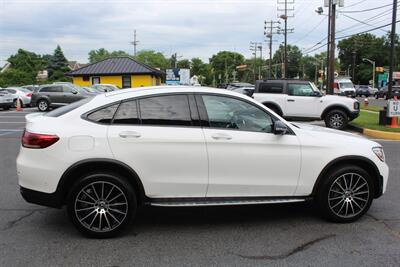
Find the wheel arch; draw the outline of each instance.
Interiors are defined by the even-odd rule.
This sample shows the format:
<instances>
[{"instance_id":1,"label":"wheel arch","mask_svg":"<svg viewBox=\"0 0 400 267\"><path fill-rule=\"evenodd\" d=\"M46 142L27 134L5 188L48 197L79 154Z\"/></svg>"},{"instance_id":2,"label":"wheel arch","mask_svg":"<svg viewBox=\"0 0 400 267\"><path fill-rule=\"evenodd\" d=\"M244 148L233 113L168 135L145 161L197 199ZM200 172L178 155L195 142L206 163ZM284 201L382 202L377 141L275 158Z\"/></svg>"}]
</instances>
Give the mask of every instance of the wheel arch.
<instances>
[{"instance_id":1,"label":"wheel arch","mask_svg":"<svg viewBox=\"0 0 400 267\"><path fill-rule=\"evenodd\" d=\"M264 101L266 102L261 103L265 106L269 108L269 107L276 108L276 109L278 113L278 115L282 116L283 114L283 112L281 108L277 103L268 101Z\"/></svg>"},{"instance_id":2,"label":"wheel arch","mask_svg":"<svg viewBox=\"0 0 400 267\"><path fill-rule=\"evenodd\" d=\"M382 195L383 183L383 179L377 167L370 159L360 156L344 156L333 160L326 165L320 173L314 185L312 192L312 196L316 196L319 186L322 182L326 174L330 171L341 166L348 165L354 165L362 168L369 173L372 177L374 184L374 198L377 198Z\"/></svg>"},{"instance_id":3,"label":"wheel arch","mask_svg":"<svg viewBox=\"0 0 400 267\"><path fill-rule=\"evenodd\" d=\"M100 158L93 158L80 161L74 164L67 169L63 174L57 187L57 194L59 198L61 205L65 204L68 192L76 180L78 178L85 173L96 171L114 172L122 175L133 188L136 194L137 201L138 205L144 204L146 198L144 188L142 183L137 173L130 167L124 163L117 160L112 159Z\"/></svg>"},{"instance_id":4,"label":"wheel arch","mask_svg":"<svg viewBox=\"0 0 400 267\"><path fill-rule=\"evenodd\" d=\"M331 111L336 109L344 111L348 116L349 116L351 112L349 108L343 105L338 104L334 104L329 106L324 109L321 115L321 119L323 119L324 120L326 115Z\"/></svg>"}]
</instances>

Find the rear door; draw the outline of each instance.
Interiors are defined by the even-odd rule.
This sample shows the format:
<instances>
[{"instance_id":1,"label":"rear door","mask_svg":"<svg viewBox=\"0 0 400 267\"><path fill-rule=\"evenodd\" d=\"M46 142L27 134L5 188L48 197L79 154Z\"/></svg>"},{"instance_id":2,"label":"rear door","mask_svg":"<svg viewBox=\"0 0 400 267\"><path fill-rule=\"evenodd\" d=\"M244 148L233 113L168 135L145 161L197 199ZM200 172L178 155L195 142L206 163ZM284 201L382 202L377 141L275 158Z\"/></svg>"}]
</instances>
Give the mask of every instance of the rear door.
<instances>
[{"instance_id":1,"label":"rear door","mask_svg":"<svg viewBox=\"0 0 400 267\"><path fill-rule=\"evenodd\" d=\"M50 100L51 104L60 105L62 105L63 101L63 93L62 86L60 85L54 85L50 86L47 86L40 89L40 94L43 95L47 96Z\"/></svg>"},{"instance_id":2,"label":"rear door","mask_svg":"<svg viewBox=\"0 0 400 267\"><path fill-rule=\"evenodd\" d=\"M111 148L116 159L129 165L137 172L144 186L146 195L153 198L205 197L208 180L208 164L206 146L203 132L199 125L197 110L194 103L194 96L183 94L159 95L126 101L121 104L108 131L108 137Z\"/></svg>"},{"instance_id":3,"label":"rear door","mask_svg":"<svg viewBox=\"0 0 400 267\"><path fill-rule=\"evenodd\" d=\"M68 104L79 100L83 98L85 97L79 92L80 91L76 88L74 88L67 85L63 85L63 103L67 103ZM75 92L77 93L72 93Z\"/></svg>"}]
</instances>

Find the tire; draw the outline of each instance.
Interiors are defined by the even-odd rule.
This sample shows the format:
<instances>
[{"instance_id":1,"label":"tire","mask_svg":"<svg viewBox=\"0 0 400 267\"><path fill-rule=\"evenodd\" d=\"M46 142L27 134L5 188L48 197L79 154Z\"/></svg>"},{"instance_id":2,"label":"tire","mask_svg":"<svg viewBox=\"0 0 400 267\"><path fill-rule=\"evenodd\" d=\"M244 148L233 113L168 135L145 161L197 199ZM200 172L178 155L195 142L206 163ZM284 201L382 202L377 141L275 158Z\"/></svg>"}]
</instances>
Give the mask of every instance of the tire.
<instances>
[{"instance_id":1,"label":"tire","mask_svg":"<svg viewBox=\"0 0 400 267\"><path fill-rule=\"evenodd\" d=\"M351 222L355 221L365 214L371 206L374 194L374 184L371 176L363 169L354 165L344 165L329 172L319 186L315 200L320 210L322 216L329 221L343 223Z\"/></svg>"},{"instance_id":2,"label":"tire","mask_svg":"<svg viewBox=\"0 0 400 267\"><path fill-rule=\"evenodd\" d=\"M42 112L48 111L50 107L49 102L47 100L43 99L42 99L38 101L37 106L38 110Z\"/></svg>"},{"instance_id":3,"label":"tire","mask_svg":"<svg viewBox=\"0 0 400 267\"><path fill-rule=\"evenodd\" d=\"M342 130L346 128L348 124L348 117L346 112L342 110L338 109L334 109L336 110L329 111L327 115L325 117L325 123L326 127L335 129L340 130Z\"/></svg>"},{"instance_id":4,"label":"tire","mask_svg":"<svg viewBox=\"0 0 400 267\"><path fill-rule=\"evenodd\" d=\"M92 173L86 175L80 179L74 184L67 197L67 211L70 218L77 229L86 236L94 238L107 238L116 236L129 225L135 214L137 209L137 203L134 191L127 181L118 175L111 173Z\"/></svg>"},{"instance_id":5,"label":"tire","mask_svg":"<svg viewBox=\"0 0 400 267\"><path fill-rule=\"evenodd\" d=\"M282 115L278 108L276 106L265 104L265 106L277 114L281 116Z\"/></svg>"}]
</instances>

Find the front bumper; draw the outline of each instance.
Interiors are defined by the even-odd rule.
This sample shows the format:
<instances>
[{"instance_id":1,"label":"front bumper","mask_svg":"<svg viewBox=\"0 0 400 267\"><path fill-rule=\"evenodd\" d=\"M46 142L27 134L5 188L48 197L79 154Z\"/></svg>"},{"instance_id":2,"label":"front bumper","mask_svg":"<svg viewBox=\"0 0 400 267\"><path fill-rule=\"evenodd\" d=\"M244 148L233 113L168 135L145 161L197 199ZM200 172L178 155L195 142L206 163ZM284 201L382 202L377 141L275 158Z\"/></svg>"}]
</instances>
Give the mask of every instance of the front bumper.
<instances>
[{"instance_id":1,"label":"front bumper","mask_svg":"<svg viewBox=\"0 0 400 267\"><path fill-rule=\"evenodd\" d=\"M354 111L353 111L349 113L349 120L353 120L357 118L359 115L360 111L358 110Z\"/></svg>"}]
</instances>

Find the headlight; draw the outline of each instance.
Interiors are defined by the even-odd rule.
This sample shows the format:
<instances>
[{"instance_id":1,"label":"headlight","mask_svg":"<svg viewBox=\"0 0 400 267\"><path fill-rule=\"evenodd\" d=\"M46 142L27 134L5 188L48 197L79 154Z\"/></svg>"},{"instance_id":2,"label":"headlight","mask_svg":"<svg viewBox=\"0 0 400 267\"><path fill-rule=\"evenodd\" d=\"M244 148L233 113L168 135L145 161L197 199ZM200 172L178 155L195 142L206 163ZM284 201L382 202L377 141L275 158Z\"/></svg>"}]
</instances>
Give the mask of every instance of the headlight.
<instances>
[{"instance_id":1,"label":"headlight","mask_svg":"<svg viewBox=\"0 0 400 267\"><path fill-rule=\"evenodd\" d=\"M383 162L385 162L385 156L384 151L382 147L375 147L373 148L372 149L372 150L377 157Z\"/></svg>"}]
</instances>

